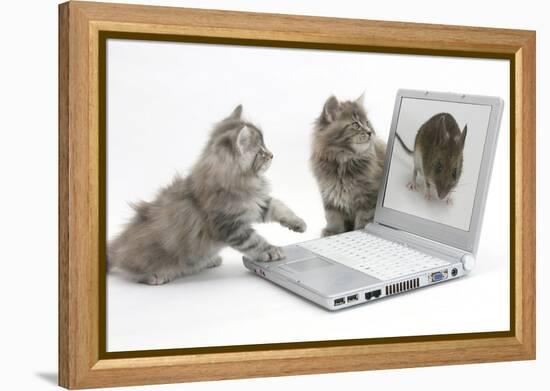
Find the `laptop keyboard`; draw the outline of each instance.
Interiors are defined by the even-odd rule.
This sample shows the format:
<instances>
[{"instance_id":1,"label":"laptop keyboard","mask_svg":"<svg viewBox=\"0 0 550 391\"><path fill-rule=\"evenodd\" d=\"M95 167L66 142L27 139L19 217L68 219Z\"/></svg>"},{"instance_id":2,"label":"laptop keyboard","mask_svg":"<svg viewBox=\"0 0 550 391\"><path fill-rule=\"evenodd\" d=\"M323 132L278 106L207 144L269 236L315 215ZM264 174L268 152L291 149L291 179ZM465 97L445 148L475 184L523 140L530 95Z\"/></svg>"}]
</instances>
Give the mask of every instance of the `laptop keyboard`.
<instances>
[{"instance_id":1,"label":"laptop keyboard","mask_svg":"<svg viewBox=\"0 0 550 391\"><path fill-rule=\"evenodd\" d=\"M297 244L301 247L352 268L366 273L381 280L386 281L439 267L447 266L448 262L423 253L405 245L380 238L362 230L358 230Z\"/></svg>"}]
</instances>

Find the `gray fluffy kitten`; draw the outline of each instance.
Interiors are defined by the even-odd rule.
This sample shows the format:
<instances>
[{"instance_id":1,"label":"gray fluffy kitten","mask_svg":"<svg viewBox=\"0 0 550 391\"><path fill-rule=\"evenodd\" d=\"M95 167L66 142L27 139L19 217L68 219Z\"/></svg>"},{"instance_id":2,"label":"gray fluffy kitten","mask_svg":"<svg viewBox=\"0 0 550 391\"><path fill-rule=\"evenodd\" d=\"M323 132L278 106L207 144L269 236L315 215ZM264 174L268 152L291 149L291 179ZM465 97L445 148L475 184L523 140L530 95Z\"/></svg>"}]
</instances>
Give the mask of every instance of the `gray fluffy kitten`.
<instances>
[{"instance_id":1,"label":"gray fluffy kitten","mask_svg":"<svg viewBox=\"0 0 550 391\"><path fill-rule=\"evenodd\" d=\"M373 218L382 174L386 147L385 142L377 137L363 107L363 95L355 101L340 102L332 95L326 102L320 116L316 121L313 137L311 164L321 192L327 223L321 234L326 236L363 228Z\"/></svg>"},{"instance_id":2,"label":"gray fluffy kitten","mask_svg":"<svg viewBox=\"0 0 550 391\"><path fill-rule=\"evenodd\" d=\"M137 281L155 285L166 283L179 276L195 273L205 268L219 266L222 260L218 253L226 246L230 246L251 258L263 261L271 261L283 258L281 249L270 244L252 228L252 223L274 221L297 232L304 232L307 224L280 201L269 196L269 185L263 174L270 166L273 156L265 146L262 132L256 126L241 119L242 106L238 106L231 115L216 125L202 154L186 178L176 176L171 184L161 190L152 202L141 202L134 207L136 214L122 233L110 243L108 250L108 268L123 271Z\"/></svg>"}]
</instances>

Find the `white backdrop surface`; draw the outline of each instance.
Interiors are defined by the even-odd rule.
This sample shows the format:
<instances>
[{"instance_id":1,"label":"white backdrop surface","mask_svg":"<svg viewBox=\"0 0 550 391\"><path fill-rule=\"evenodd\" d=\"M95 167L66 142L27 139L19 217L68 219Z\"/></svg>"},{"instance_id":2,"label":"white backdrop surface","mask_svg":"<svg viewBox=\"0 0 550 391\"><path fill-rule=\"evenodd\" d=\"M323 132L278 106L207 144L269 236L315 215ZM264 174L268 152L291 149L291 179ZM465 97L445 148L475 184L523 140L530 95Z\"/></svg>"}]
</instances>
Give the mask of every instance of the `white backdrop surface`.
<instances>
[{"instance_id":1,"label":"white backdrop surface","mask_svg":"<svg viewBox=\"0 0 550 391\"><path fill-rule=\"evenodd\" d=\"M364 92L366 110L380 137L387 140L397 89L406 88L500 96L507 100L509 95L508 61L327 51L139 41L111 40L107 47L107 171L108 236L112 237L132 214L127 202L151 199L160 186L167 185L176 171L184 175L199 155L213 124L228 115L237 104L243 104L245 117L263 128L266 143L276 157L266 175L272 182L273 195L287 203L309 225L306 234L294 233L275 224L257 225L258 231L274 244L285 245L319 237L325 222L320 195L308 163L313 122L320 112L326 99L333 94L343 100L356 98ZM509 324L509 248L495 243L508 243L508 111L504 118L485 226L479 252L479 268L470 277L449 284L337 313L330 313L270 283L261 280L243 267L240 254L230 249L223 250L224 263L221 267L155 287L127 282L116 276L108 277L108 351L325 340L506 330ZM472 139L479 140L479 135L472 130ZM481 286L488 294L478 295Z\"/></svg>"},{"instance_id":2,"label":"white backdrop surface","mask_svg":"<svg viewBox=\"0 0 550 391\"><path fill-rule=\"evenodd\" d=\"M25 2L4 2L0 7L4 19L0 30L5 53L12 53L2 63L0 72L3 140L0 144L3 186L0 199L4 207L0 224L3 240L4 277L1 285L3 320L0 324L4 371L0 380L2 388L12 390L57 390L57 275L57 182L58 143L57 134L57 1L32 0ZM545 131L550 125L544 109L550 104L548 74L540 70L537 75L537 168L537 254L539 261L537 267L537 361L511 362L300 376L294 376L124 388L128 390L168 390L209 391L213 390L350 389L364 388L375 389L437 390L460 391L467 389L496 389L504 391L516 391L522 389L539 389L547 383L550 364L550 345L547 332L550 310L544 299L550 294L549 285L550 269L546 260L550 252L548 217L550 189L546 167L550 166L550 135ZM550 68L548 42L550 35L545 2L526 0L519 5L513 2L468 0L445 3L433 0L378 2L311 0L297 1L279 0L117 0L120 2L328 16L511 28L537 29L537 70ZM500 211L496 207L487 209L486 219L498 217ZM25 15L27 28L22 28L20 15ZM240 266L235 261L233 271Z\"/></svg>"}]
</instances>

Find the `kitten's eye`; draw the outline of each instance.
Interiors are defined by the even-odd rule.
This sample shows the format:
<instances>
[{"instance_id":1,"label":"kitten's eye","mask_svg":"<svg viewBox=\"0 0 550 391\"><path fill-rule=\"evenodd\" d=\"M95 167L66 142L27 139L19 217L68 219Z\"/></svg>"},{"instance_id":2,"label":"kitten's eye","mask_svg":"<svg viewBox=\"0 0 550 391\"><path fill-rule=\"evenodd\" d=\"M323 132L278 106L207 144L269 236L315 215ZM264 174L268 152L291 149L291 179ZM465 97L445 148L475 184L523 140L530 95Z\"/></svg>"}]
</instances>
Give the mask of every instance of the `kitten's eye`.
<instances>
[{"instance_id":1,"label":"kitten's eye","mask_svg":"<svg viewBox=\"0 0 550 391\"><path fill-rule=\"evenodd\" d=\"M455 167L452 171L452 176L455 181L457 178L457 170Z\"/></svg>"},{"instance_id":2,"label":"kitten's eye","mask_svg":"<svg viewBox=\"0 0 550 391\"><path fill-rule=\"evenodd\" d=\"M352 126L354 128L352 129L359 130L361 129L361 125L357 122L353 122Z\"/></svg>"},{"instance_id":3,"label":"kitten's eye","mask_svg":"<svg viewBox=\"0 0 550 391\"><path fill-rule=\"evenodd\" d=\"M438 174L440 174L442 171L443 167L441 163L442 162L438 162L436 165L435 169L435 173Z\"/></svg>"}]
</instances>

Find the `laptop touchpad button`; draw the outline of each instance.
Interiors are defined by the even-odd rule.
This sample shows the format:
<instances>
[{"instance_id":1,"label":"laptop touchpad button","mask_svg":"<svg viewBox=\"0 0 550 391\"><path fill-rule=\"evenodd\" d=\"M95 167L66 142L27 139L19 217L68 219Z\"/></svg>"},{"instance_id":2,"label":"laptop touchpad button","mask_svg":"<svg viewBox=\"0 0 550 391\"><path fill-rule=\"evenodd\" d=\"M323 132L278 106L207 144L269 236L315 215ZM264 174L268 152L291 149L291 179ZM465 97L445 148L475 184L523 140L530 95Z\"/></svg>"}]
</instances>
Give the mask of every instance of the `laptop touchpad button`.
<instances>
[{"instance_id":1,"label":"laptop touchpad button","mask_svg":"<svg viewBox=\"0 0 550 391\"><path fill-rule=\"evenodd\" d=\"M314 270L326 267L333 266L333 263L327 261L319 258L311 258L313 259L299 260L301 261L292 262L285 264L282 268L286 269L293 272L302 272Z\"/></svg>"}]
</instances>

